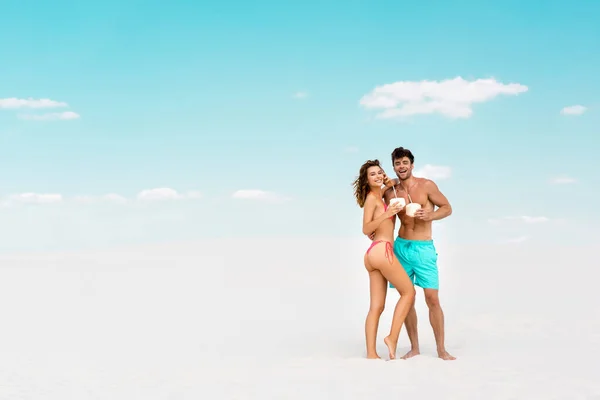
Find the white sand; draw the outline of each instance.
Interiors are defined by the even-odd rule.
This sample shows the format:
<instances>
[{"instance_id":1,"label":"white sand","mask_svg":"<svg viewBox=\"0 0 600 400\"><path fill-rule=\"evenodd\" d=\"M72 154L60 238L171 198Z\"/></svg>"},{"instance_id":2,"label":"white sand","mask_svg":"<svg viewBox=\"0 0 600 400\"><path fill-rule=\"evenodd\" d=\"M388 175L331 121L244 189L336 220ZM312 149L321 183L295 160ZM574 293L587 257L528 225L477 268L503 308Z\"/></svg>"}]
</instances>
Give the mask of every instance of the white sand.
<instances>
[{"instance_id":1,"label":"white sand","mask_svg":"<svg viewBox=\"0 0 600 400\"><path fill-rule=\"evenodd\" d=\"M534 249L523 246L497 246L488 248L440 248L441 298L446 315L447 349L459 359L450 363L435 358L435 344L420 289L417 297L422 355L407 361L365 361L363 324L368 306L367 278L361 258L368 245L367 239L209 241L124 250L63 254L1 256L0 266L0 399L128 399L370 399L389 398L486 399L600 399L600 319L596 289L600 275L591 249L560 248ZM390 290L379 338L386 334L397 294ZM398 355L408 350L408 340L403 330ZM380 355L387 355L380 339Z\"/></svg>"}]
</instances>

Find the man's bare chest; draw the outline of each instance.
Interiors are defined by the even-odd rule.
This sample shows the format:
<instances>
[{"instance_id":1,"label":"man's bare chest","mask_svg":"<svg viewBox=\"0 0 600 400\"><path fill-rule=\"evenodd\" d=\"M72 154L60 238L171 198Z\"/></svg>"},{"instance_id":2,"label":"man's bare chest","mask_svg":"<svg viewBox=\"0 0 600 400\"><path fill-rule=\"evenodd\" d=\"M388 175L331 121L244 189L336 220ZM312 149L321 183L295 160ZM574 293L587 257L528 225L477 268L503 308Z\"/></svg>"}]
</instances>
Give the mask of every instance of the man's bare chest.
<instances>
[{"instance_id":1,"label":"man's bare chest","mask_svg":"<svg viewBox=\"0 0 600 400\"><path fill-rule=\"evenodd\" d=\"M429 202L427 193L424 189L417 186L415 187L409 188L406 191L405 188L398 184L394 188L390 189L386 192L386 202L389 203L390 199L395 197L404 198L406 204L413 202L414 203L419 203L423 207L427 206Z\"/></svg>"}]
</instances>

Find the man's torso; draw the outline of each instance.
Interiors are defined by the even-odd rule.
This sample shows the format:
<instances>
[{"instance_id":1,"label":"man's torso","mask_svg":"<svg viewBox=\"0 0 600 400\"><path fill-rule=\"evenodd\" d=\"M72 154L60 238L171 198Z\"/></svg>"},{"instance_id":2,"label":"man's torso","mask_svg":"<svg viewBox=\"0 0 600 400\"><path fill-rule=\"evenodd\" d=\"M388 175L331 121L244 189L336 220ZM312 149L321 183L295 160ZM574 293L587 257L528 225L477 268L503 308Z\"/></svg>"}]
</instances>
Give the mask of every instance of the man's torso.
<instances>
[{"instance_id":1,"label":"man's torso","mask_svg":"<svg viewBox=\"0 0 600 400\"><path fill-rule=\"evenodd\" d=\"M407 204L411 202L420 204L423 210L427 210L434 211L434 206L429 199L428 193L425 187L426 180L422 178L415 178L416 180L413 186L408 187L408 193L404 190L403 186L399 184L395 185L395 191L391 188L387 189L384 195L385 202L389 205L390 199L396 197L404 198ZM413 217L407 216L405 209L397 214L401 224L398 232L398 236L407 240L431 240L432 236L431 221L426 222Z\"/></svg>"}]
</instances>

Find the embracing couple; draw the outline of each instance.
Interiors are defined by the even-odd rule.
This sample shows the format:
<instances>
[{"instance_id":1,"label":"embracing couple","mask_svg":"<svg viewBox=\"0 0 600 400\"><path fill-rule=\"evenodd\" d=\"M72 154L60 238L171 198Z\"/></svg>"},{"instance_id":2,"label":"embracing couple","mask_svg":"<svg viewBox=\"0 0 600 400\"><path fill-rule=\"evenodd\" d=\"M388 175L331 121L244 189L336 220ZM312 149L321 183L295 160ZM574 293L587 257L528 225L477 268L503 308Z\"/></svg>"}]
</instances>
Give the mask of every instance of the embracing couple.
<instances>
[{"instance_id":1,"label":"embracing couple","mask_svg":"<svg viewBox=\"0 0 600 400\"><path fill-rule=\"evenodd\" d=\"M376 349L376 339L380 317L384 308L388 283L401 294L394 311L390 333L384 340L391 360L396 358L396 348L402 326L405 322L412 349L401 358L406 359L420 354L417 330L417 317L414 305L416 291L413 284L423 288L437 347L438 356L446 361L456 359L446 351L444 343L444 315L439 302L438 291L439 287L437 261L437 254L432 238L432 221L442 219L450 215L452 211L449 202L432 180L412 176L414 157L410 150L400 147L392 152L391 157L394 171L398 179L388 178L377 160L369 160L361 166L358 178L354 182L354 193L359 206L364 209L363 218L363 233L373 240L363 259L370 278L370 307L365 324L367 358L379 358ZM393 240L396 215L400 221L398 236Z\"/></svg>"}]
</instances>

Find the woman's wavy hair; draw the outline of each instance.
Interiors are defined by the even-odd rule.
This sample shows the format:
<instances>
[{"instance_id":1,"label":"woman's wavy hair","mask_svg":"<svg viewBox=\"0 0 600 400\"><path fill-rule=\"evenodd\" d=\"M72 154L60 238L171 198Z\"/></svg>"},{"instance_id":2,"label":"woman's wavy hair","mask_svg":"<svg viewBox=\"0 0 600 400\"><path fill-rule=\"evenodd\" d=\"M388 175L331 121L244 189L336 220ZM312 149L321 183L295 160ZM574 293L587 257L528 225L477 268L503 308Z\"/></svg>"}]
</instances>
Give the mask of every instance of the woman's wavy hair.
<instances>
[{"instance_id":1,"label":"woman's wavy hair","mask_svg":"<svg viewBox=\"0 0 600 400\"><path fill-rule=\"evenodd\" d=\"M370 167L376 166L381 168L379 160L375 159L376 160L367 160L361 167L358 176L353 183L354 195L358 204L361 208L364 206L366 199L367 194L369 193L370 189L368 182L367 172Z\"/></svg>"}]
</instances>

